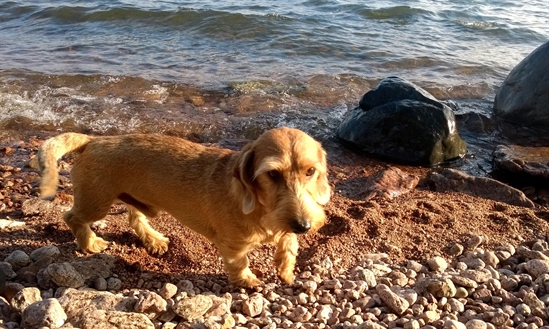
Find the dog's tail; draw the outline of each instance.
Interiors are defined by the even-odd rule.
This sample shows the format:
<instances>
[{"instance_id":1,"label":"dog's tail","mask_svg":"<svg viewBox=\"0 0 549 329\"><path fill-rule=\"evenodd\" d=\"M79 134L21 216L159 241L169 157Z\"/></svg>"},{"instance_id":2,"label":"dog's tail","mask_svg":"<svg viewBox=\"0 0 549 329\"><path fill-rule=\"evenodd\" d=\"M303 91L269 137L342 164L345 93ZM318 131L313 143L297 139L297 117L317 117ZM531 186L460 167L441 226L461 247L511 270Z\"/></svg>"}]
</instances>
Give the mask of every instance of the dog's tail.
<instances>
[{"instance_id":1,"label":"dog's tail","mask_svg":"<svg viewBox=\"0 0 549 329\"><path fill-rule=\"evenodd\" d=\"M57 190L59 177L57 162L62 156L68 153L76 151L80 151L90 142L93 137L87 135L76 133L65 133L49 139L40 146L37 157L39 167L41 174L40 193L42 199L52 199L55 195Z\"/></svg>"}]
</instances>

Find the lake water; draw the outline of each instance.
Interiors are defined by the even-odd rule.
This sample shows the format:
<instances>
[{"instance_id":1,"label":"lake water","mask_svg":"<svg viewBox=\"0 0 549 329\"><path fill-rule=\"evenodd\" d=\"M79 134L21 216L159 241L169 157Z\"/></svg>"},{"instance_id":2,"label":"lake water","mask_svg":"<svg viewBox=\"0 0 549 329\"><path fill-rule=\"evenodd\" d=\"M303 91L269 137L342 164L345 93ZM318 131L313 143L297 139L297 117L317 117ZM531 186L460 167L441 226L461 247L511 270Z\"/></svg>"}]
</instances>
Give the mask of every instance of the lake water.
<instances>
[{"instance_id":1,"label":"lake water","mask_svg":"<svg viewBox=\"0 0 549 329\"><path fill-rule=\"evenodd\" d=\"M279 125L295 126L321 138L331 135L347 109L356 106L361 96L385 77L395 75L405 78L428 90L439 99L455 101L460 107L458 114L474 112L486 117L491 116L491 103L499 86L510 70L528 54L549 39L549 5L546 0L520 1L509 0L373 1L368 2L324 0L290 1L113 1L97 0L75 1L22 1L0 1L0 127L7 129L30 129L54 131L82 131L99 134L134 132L168 133L192 137L203 142L215 142L225 138L255 138L262 130Z\"/></svg>"}]
</instances>

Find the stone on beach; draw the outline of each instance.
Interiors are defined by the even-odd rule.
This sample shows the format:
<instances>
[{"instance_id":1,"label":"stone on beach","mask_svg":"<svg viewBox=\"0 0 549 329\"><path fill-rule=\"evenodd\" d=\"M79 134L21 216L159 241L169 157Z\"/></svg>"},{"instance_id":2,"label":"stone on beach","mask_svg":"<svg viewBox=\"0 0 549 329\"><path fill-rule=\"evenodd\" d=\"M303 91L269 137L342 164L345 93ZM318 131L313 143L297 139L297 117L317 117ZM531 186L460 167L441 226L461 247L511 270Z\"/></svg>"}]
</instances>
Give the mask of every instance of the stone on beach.
<instances>
[{"instance_id":1,"label":"stone on beach","mask_svg":"<svg viewBox=\"0 0 549 329\"><path fill-rule=\"evenodd\" d=\"M31 329L48 327L53 328L61 327L67 319L67 315L65 313L58 300L53 298L50 298L45 300L36 302L25 308L23 312L22 319L23 327Z\"/></svg>"},{"instance_id":2,"label":"stone on beach","mask_svg":"<svg viewBox=\"0 0 549 329\"><path fill-rule=\"evenodd\" d=\"M521 206L530 208L534 208L534 203L521 191L497 180L486 177L476 177L455 169L446 168L441 170L431 172L429 176L425 179L425 183L429 185L436 191L449 191L460 192L475 196L507 203L513 205Z\"/></svg>"},{"instance_id":3,"label":"stone on beach","mask_svg":"<svg viewBox=\"0 0 549 329\"><path fill-rule=\"evenodd\" d=\"M549 41L541 45L515 66L506 78L496 95L493 108L495 114L505 120L522 125L534 127L546 128L549 124Z\"/></svg>"},{"instance_id":4,"label":"stone on beach","mask_svg":"<svg viewBox=\"0 0 549 329\"><path fill-rule=\"evenodd\" d=\"M360 101L359 106L347 112L337 131L337 136L342 140L349 143L358 149L394 161L419 165L436 165L446 161L463 157L466 153L466 146L457 131L454 113L450 107L440 102L426 91L399 77L388 77L381 81L378 86L365 94Z\"/></svg>"}]
</instances>

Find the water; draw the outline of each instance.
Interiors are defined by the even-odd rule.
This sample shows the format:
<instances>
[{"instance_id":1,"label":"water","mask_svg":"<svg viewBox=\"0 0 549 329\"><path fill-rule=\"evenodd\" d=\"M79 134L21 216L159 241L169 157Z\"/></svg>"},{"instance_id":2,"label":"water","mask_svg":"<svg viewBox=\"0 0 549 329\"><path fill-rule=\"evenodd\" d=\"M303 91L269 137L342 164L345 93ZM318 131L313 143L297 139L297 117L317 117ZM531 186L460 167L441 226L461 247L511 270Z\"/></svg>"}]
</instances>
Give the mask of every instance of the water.
<instances>
[{"instance_id":1,"label":"water","mask_svg":"<svg viewBox=\"0 0 549 329\"><path fill-rule=\"evenodd\" d=\"M0 127L17 130L82 131L99 134L134 132L173 133L212 143L225 138L253 138L264 129L279 125L289 125L304 129L318 137L328 137L337 126L344 112L357 104L360 97L386 76L397 75L412 81L431 92L440 99L456 101L461 109L458 114L478 113L489 118L495 92L509 71L530 52L549 39L549 6L546 0L522 1L499 0L477 1L466 0L373 1L363 4L356 1L317 0L295 1L119 1L39 1L0 1Z\"/></svg>"}]
</instances>

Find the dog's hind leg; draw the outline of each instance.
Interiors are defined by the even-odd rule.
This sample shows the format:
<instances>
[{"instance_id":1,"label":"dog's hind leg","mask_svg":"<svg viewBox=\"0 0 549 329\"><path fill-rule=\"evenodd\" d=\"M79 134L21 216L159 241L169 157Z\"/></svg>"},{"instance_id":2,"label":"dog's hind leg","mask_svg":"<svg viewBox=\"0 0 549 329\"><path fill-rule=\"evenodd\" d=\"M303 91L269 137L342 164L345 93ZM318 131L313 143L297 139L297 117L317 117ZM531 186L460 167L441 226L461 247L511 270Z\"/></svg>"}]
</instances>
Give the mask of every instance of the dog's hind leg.
<instances>
[{"instance_id":1,"label":"dog's hind leg","mask_svg":"<svg viewBox=\"0 0 549 329\"><path fill-rule=\"evenodd\" d=\"M216 244L223 260L225 270L228 274L230 283L237 286L252 287L261 284L261 282L249 268L249 261L247 257L248 248L242 249L232 246L228 246L224 244Z\"/></svg>"},{"instance_id":2,"label":"dog's hind leg","mask_svg":"<svg viewBox=\"0 0 549 329\"><path fill-rule=\"evenodd\" d=\"M145 246L145 247L149 253L163 255L168 249L169 239L162 234L155 230L151 227L148 220L146 216L136 208L132 206L127 204L129 224L134 230Z\"/></svg>"},{"instance_id":3,"label":"dog's hind leg","mask_svg":"<svg viewBox=\"0 0 549 329\"><path fill-rule=\"evenodd\" d=\"M293 283L295 277L294 272L295 264L299 246L296 234L290 233L286 233L280 237L276 243L276 251L274 257L275 262L280 278L285 282L289 284Z\"/></svg>"}]
</instances>

